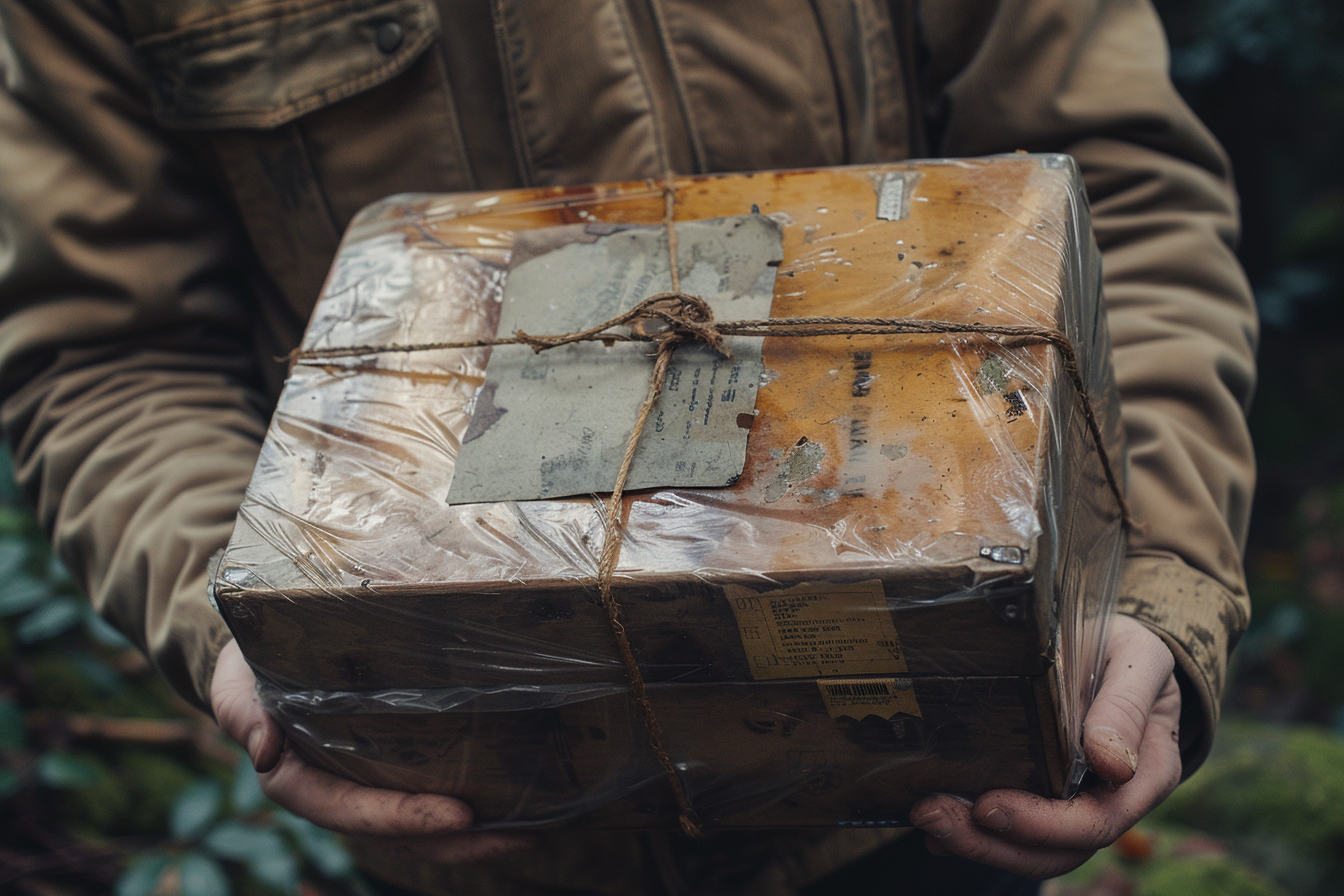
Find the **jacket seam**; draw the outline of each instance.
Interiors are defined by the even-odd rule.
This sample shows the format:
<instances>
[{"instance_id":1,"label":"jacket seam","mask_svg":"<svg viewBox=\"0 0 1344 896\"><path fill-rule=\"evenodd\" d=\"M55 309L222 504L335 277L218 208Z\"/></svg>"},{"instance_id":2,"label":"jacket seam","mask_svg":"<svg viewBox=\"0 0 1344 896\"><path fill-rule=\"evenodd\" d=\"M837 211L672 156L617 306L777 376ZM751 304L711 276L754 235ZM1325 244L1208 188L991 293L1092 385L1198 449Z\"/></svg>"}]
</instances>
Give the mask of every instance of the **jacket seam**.
<instances>
[{"instance_id":1,"label":"jacket seam","mask_svg":"<svg viewBox=\"0 0 1344 896\"><path fill-rule=\"evenodd\" d=\"M628 10L622 0L610 0L621 26L633 68L638 78L643 91L660 170L656 175L661 176L671 171L670 150L658 113L658 104L654 96L653 89L635 38Z\"/></svg>"},{"instance_id":2,"label":"jacket seam","mask_svg":"<svg viewBox=\"0 0 1344 896\"><path fill-rule=\"evenodd\" d=\"M274 128L305 114L339 101L385 81L389 77L396 74L423 52L433 38L429 33L423 33L409 47L387 62L372 70L348 80L336 80L310 89L301 97L265 111L253 109L237 109L211 113L179 113L169 108L163 110L162 117L165 121L187 127L213 126L218 127L238 126L248 127L240 121L255 122L253 126L268 129Z\"/></svg>"},{"instance_id":3,"label":"jacket seam","mask_svg":"<svg viewBox=\"0 0 1344 896\"><path fill-rule=\"evenodd\" d=\"M908 137L908 152L910 158L920 158L929 156L931 152L920 69L921 69L918 0L891 0L890 7L907 107Z\"/></svg>"},{"instance_id":4,"label":"jacket seam","mask_svg":"<svg viewBox=\"0 0 1344 896\"><path fill-rule=\"evenodd\" d=\"M663 10L661 0L646 0L655 25L655 31L668 66L670 80L675 94L679 112L683 121L690 147L693 165L697 174L708 173L709 167L701 136L692 116L690 101Z\"/></svg>"},{"instance_id":5,"label":"jacket seam","mask_svg":"<svg viewBox=\"0 0 1344 896\"><path fill-rule=\"evenodd\" d=\"M813 18L821 35L831 79L836 97L836 114L840 133L842 137L843 151L842 160L844 164L851 164L851 151L849 133L851 111L847 108L849 103L845 93L854 93L853 87L848 92L843 89L844 80L837 57L830 32L818 6L818 0L809 0L808 5L812 12Z\"/></svg>"},{"instance_id":6,"label":"jacket seam","mask_svg":"<svg viewBox=\"0 0 1344 896\"><path fill-rule=\"evenodd\" d=\"M510 128L515 157L522 186L531 186L537 183L536 169L523 136L522 121L515 70L511 60L510 37L503 0L491 0L490 5L495 28L498 59L502 69L504 89L509 116Z\"/></svg>"},{"instance_id":7,"label":"jacket seam","mask_svg":"<svg viewBox=\"0 0 1344 896\"><path fill-rule=\"evenodd\" d=\"M311 186L311 191L327 219L338 241L343 230L336 217L331 207L327 191L323 189L317 176L309 141L307 133L301 122L291 122L294 143L302 154L308 173Z\"/></svg>"},{"instance_id":8,"label":"jacket seam","mask_svg":"<svg viewBox=\"0 0 1344 896\"><path fill-rule=\"evenodd\" d=\"M344 8L356 12L408 3L413 3L423 10L423 0L320 0L316 2L301 0L292 0L249 12L222 16L170 31L158 33L135 39L134 44L138 50L165 44L190 44L209 40L263 22L285 22L324 10L338 11Z\"/></svg>"},{"instance_id":9,"label":"jacket seam","mask_svg":"<svg viewBox=\"0 0 1344 896\"><path fill-rule=\"evenodd\" d=\"M456 156L466 175L471 189L479 189L479 181L472 160L468 154L465 139L452 90L448 69L442 51L433 54L443 90L441 100L444 116L452 134L446 138L451 145L448 149L451 154Z\"/></svg>"}]
</instances>

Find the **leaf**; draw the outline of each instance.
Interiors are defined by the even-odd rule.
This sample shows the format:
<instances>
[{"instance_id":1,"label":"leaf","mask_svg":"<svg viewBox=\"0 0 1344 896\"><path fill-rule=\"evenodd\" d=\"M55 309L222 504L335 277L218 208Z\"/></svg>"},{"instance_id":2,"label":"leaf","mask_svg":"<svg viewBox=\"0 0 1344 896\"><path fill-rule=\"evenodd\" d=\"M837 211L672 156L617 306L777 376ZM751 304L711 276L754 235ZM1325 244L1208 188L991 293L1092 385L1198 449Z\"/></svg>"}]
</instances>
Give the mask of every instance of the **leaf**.
<instances>
[{"instance_id":1,"label":"leaf","mask_svg":"<svg viewBox=\"0 0 1344 896\"><path fill-rule=\"evenodd\" d=\"M23 783L17 774L8 768L0 767L0 800L6 799L22 789Z\"/></svg>"},{"instance_id":2,"label":"leaf","mask_svg":"<svg viewBox=\"0 0 1344 896\"><path fill-rule=\"evenodd\" d=\"M179 865L181 896L228 896L232 891L231 883L218 861L211 857L199 852L193 851L184 856Z\"/></svg>"},{"instance_id":3,"label":"leaf","mask_svg":"<svg viewBox=\"0 0 1344 896\"><path fill-rule=\"evenodd\" d=\"M256 879L284 893L298 893L300 878L300 868L298 860L284 848L282 843L280 849L254 855L247 862L249 870Z\"/></svg>"},{"instance_id":4,"label":"leaf","mask_svg":"<svg viewBox=\"0 0 1344 896\"><path fill-rule=\"evenodd\" d=\"M22 747L25 739L25 724L24 715L21 709L15 701L6 697L0 697L0 750L14 750Z\"/></svg>"},{"instance_id":5,"label":"leaf","mask_svg":"<svg viewBox=\"0 0 1344 896\"><path fill-rule=\"evenodd\" d=\"M124 636L99 615L95 612L89 611L85 617L85 625L91 637L99 644L105 647L116 650L125 650L132 649L134 645Z\"/></svg>"},{"instance_id":6,"label":"leaf","mask_svg":"<svg viewBox=\"0 0 1344 896\"><path fill-rule=\"evenodd\" d=\"M8 581L17 575L21 574L27 560L28 552L27 544L20 538L4 538L0 543L0 581Z\"/></svg>"},{"instance_id":7,"label":"leaf","mask_svg":"<svg viewBox=\"0 0 1344 896\"><path fill-rule=\"evenodd\" d=\"M125 688L125 681L118 672L93 654L86 651L73 651L67 654L72 664L95 689L106 694L117 693Z\"/></svg>"},{"instance_id":8,"label":"leaf","mask_svg":"<svg viewBox=\"0 0 1344 896\"><path fill-rule=\"evenodd\" d=\"M0 586L0 616L10 616L26 612L40 605L51 596L51 589L45 582L25 575L18 575L3 582Z\"/></svg>"},{"instance_id":9,"label":"leaf","mask_svg":"<svg viewBox=\"0 0 1344 896\"><path fill-rule=\"evenodd\" d=\"M224 821L211 830L202 841L203 846L215 855L221 858L242 862L250 861L256 855L267 852L285 852L287 848L282 837L274 830L233 821Z\"/></svg>"},{"instance_id":10,"label":"leaf","mask_svg":"<svg viewBox=\"0 0 1344 896\"><path fill-rule=\"evenodd\" d=\"M169 829L173 837L180 840L194 840L202 835L214 819L220 807L221 797L221 789L218 783L212 780L204 780L188 786L175 799L170 810Z\"/></svg>"},{"instance_id":11,"label":"leaf","mask_svg":"<svg viewBox=\"0 0 1344 896\"><path fill-rule=\"evenodd\" d=\"M54 637L66 631L82 620L85 611L83 603L78 599L66 597L49 600L22 619L16 627L15 634L22 643L32 643Z\"/></svg>"},{"instance_id":12,"label":"leaf","mask_svg":"<svg viewBox=\"0 0 1344 896\"><path fill-rule=\"evenodd\" d=\"M304 854L325 877L336 879L347 877L353 869L353 861L338 836L307 821L282 810L276 813L276 821L294 836Z\"/></svg>"},{"instance_id":13,"label":"leaf","mask_svg":"<svg viewBox=\"0 0 1344 896\"><path fill-rule=\"evenodd\" d=\"M240 759L235 768L230 798L233 811L240 814L249 814L259 810L266 804L266 798L261 789L259 778L249 759L245 756Z\"/></svg>"},{"instance_id":14,"label":"leaf","mask_svg":"<svg viewBox=\"0 0 1344 896\"><path fill-rule=\"evenodd\" d=\"M114 896L150 896L154 892L163 873L167 868L171 860L171 856L164 854L150 854L138 858L129 865L117 880Z\"/></svg>"},{"instance_id":15,"label":"leaf","mask_svg":"<svg viewBox=\"0 0 1344 896\"><path fill-rule=\"evenodd\" d=\"M74 581L68 570L58 557L52 555L47 564L46 579L55 586L62 587L74 586Z\"/></svg>"},{"instance_id":16,"label":"leaf","mask_svg":"<svg viewBox=\"0 0 1344 896\"><path fill-rule=\"evenodd\" d=\"M50 751L40 756L36 763L36 773L38 781L46 786L57 789L76 789L90 786L99 782L103 774L94 764L69 754L56 751Z\"/></svg>"}]
</instances>

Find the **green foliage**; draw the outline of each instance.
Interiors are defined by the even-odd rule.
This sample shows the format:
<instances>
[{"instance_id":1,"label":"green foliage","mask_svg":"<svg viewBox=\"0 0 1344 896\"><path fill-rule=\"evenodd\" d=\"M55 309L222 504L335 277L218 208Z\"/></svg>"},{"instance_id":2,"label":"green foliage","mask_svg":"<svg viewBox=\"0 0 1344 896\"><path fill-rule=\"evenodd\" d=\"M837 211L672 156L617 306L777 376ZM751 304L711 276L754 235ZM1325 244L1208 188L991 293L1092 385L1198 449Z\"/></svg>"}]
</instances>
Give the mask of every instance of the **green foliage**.
<instances>
[{"instance_id":1,"label":"green foliage","mask_svg":"<svg viewBox=\"0 0 1344 896\"><path fill-rule=\"evenodd\" d=\"M301 880L348 881L353 873L351 859L336 837L269 804L261 790L258 777L239 749L226 747L207 721L187 714L163 681L136 656L128 641L90 610L62 565L53 558L30 515L8 503L18 496L5 479L7 456L0 450L0 671L0 797L8 808L36 815L41 827L69 832L71 854L92 845L115 853L120 842L135 843L113 888L94 877L82 885L43 882L40 891L67 896L92 896L113 890L117 896L150 896L162 888L181 896L271 896L298 893ZM8 848L50 852L49 840L24 846L30 826L26 816L0 810L0 836ZM198 737L137 741L135 723L121 720L169 720L171 731L198 732L216 743L207 751ZM329 883L323 893L350 892Z\"/></svg>"},{"instance_id":2,"label":"green foliage","mask_svg":"<svg viewBox=\"0 0 1344 896\"><path fill-rule=\"evenodd\" d=\"M18 640L23 643L31 643L55 637L69 630L81 622L85 614L84 606L74 597L54 597L44 599L20 621L15 630Z\"/></svg>"},{"instance_id":3,"label":"green foliage","mask_svg":"<svg viewBox=\"0 0 1344 896\"><path fill-rule=\"evenodd\" d=\"M22 748L25 738L25 726L23 713L17 703L11 699L4 697L0 697L0 750L16 750Z\"/></svg>"},{"instance_id":4,"label":"green foliage","mask_svg":"<svg viewBox=\"0 0 1344 896\"><path fill-rule=\"evenodd\" d=\"M193 840L201 837L219 812L222 802L222 791L217 781L200 781L189 786L179 794L172 807L169 818L169 831L174 838L182 840Z\"/></svg>"},{"instance_id":5,"label":"green foliage","mask_svg":"<svg viewBox=\"0 0 1344 896\"><path fill-rule=\"evenodd\" d=\"M119 782L127 800L125 813L108 822L102 829L105 833L122 834L148 834L164 832L167 828L170 809L179 794L197 780L197 774L176 758L147 750L129 748L118 751L115 760Z\"/></svg>"},{"instance_id":6,"label":"green foliage","mask_svg":"<svg viewBox=\"0 0 1344 896\"><path fill-rule=\"evenodd\" d=\"M232 884L220 863L212 857L200 852L193 851L186 854L178 864L180 879L179 886L182 896L228 896L232 891Z\"/></svg>"},{"instance_id":7,"label":"green foliage","mask_svg":"<svg viewBox=\"0 0 1344 896\"><path fill-rule=\"evenodd\" d=\"M117 882L114 896L152 896L163 874L171 863L172 857L165 853L149 853L131 862Z\"/></svg>"},{"instance_id":8,"label":"green foliage","mask_svg":"<svg viewBox=\"0 0 1344 896\"><path fill-rule=\"evenodd\" d=\"M53 750L43 754L37 760L35 769L37 781L46 787L63 790L91 787L107 777L106 769L96 760Z\"/></svg>"},{"instance_id":9,"label":"green foliage","mask_svg":"<svg viewBox=\"0 0 1344 896\"><path fill-rule=\"evenodd\" d=\"M1159 818L1204 830L1234 840L1289 840L1305 852L1325 859L1344 856L1344 741L1326 731L1308 727L1286 729L1234 721L1225 724L1219 734L1219 748L1200 771L1187 782L1157 811Z\"/></svg>"},{"instance_id":10,"label":"green foliage","mask_svg":"<svg viewBox=\"0 0 1344 896\"><path fill-rule=\"evenodd\" d=\"M1158 864L1143 881L1137 896L1197 896L1202 893L1217 896L1284 896L1282 889L1260 875L1246 869L1243 864L1227 856L1206 855Z\"/></svg>"}]
</instances>

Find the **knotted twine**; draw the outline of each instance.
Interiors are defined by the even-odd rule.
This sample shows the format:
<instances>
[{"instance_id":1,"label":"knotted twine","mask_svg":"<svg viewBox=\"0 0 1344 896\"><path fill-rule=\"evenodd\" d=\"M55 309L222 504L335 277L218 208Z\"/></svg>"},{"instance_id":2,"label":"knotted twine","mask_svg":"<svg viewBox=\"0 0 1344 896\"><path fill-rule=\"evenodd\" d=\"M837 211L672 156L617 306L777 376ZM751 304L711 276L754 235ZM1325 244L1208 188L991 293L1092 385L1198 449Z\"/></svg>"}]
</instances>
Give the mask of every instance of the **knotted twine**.
<instances>
[{"instance_id":1,"label":"knotted twine","mask_svg":"<svg viewBox=\"0 0 1344 896\"><path fill-rule=\"evenodd\" d=\"M642 713L650 743L679 807L679 827L689 837L704 837L703 827L663 742L661 728L621 617L621 608L611 589L622 546L620 506L634 456L648 419L661 394L672 354L684 342L702 342L727 358L723 336L798 337L869 335L960 334L986 337L1005 346L1046 343L1057 349L1065 372L1076 391L1108 485L1118 502L1124 527L1133 530L1135 524L1103 438L1072 341L1059 329L1032 325L986 324L907 318L866 318L822 316L718 322L703 297L682 292L678 258L673 175L664 176L664 228L668 244L671 290L647 297L625 312L598 325L572 333L537 336L517 330L512 337L405 344L357 345L295 350L286 357L290 363L373 354L526 345L538 352L578 342L646 342L657 349L645 399L640 407L604 510L603 542L598 567L599 596L626 671L632 693Z\"/></svg>"}]
</instances>

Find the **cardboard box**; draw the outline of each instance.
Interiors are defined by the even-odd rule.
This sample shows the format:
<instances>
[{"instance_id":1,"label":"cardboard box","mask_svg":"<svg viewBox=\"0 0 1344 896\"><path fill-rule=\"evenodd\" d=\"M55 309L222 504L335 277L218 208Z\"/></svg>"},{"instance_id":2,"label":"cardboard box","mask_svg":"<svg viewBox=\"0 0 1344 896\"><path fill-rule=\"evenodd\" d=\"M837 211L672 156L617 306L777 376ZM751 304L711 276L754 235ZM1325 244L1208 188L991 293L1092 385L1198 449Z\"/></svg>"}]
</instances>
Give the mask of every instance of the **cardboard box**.
<instances>
[{"instance_id":1,"label":"cardboard box","mask_svg":"<svg viewBox=\"0 0 1344 896\"><path fill-rule=\"evenodd\" d=\"M565 489L600 489L634 422L630 395L641 396L652 364L640 346L591 344L534 354L523 346L390 352L388 346L495 337L517 325L535 335L667 288L663 185L642 183L390 199L363 212L347 235L302 345L382 348L299 362L288 381L212 593L297 748L315 762L372 784L463 795L486 824L668 825L676 819L595 592L603 523L600 501ZM1015 787L1062 796L1079 780L1081 715L1090 699L1121 556L1120 515L1079 397L1053 346L1012 336L936 334L729 338L730 358L682 347L633 471L614 592L672 756L702 818L712 827L898 823L921 793ZM707 297L724 320L763 297L771 317L903 318L1059 328L1074 346L1108 457L1124 469L1097 260L1077 171L1067 156L1018 157L677 179L674 196L683 289Z\"/></svg>"}]
</instances>

